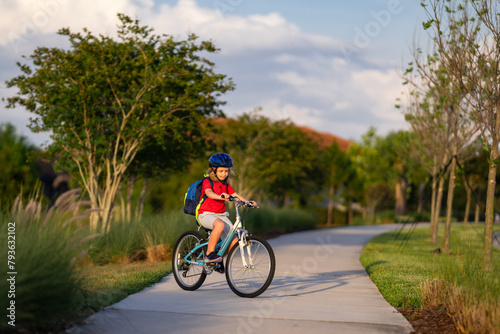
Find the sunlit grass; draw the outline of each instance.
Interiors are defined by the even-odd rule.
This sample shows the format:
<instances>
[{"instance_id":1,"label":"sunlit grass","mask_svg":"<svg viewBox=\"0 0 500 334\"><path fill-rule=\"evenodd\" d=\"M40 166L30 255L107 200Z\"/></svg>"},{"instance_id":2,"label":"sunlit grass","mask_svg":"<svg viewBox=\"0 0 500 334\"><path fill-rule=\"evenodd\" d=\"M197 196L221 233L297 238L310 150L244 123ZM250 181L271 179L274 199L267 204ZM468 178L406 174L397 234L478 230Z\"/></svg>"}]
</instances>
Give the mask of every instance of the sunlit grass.
<instances>
[{"instance_id":1,"label":"sunlit grass","mask_svg":"<svg viewBox=\"0 0 500 334\"><path fill-rule=\"evenodd\" d=\"M407 230L396 240L396 232L391 232L378 236L366 245L360 258L371 278L389 303L398 308L429 308L445 306L454 318L458 329L464 332L473 325L477 329L480 323L487 323L489 330L500 325L493 315L498 313L500 302L500 251L493 250L493 271L483 271L482 249L483 245L482 227L471 226L465 227L458 225L452 225L450 255L433 253L443 242L440 234L438 245L431 245L428 228L416 228L406 244L402 240ZM470 319L470 314L476 314L476 318Z\"/></svg>"},{"instance_id":2,"label":"sunlit grass","mask_svg":"<svg viewBox=\"0 0 500 334\"><path fill-rule=\"evenodd\" d=\"M78 309L86 314L90 312L96 312L127 297L128 295L133 294L159 281L171 272L171 266L170 262L137 262L126 264L115 264L103 266L92 266L81 268L76 271L77 276L80 280L81 288L78 303Z\"/></svg>"}]
</instances>

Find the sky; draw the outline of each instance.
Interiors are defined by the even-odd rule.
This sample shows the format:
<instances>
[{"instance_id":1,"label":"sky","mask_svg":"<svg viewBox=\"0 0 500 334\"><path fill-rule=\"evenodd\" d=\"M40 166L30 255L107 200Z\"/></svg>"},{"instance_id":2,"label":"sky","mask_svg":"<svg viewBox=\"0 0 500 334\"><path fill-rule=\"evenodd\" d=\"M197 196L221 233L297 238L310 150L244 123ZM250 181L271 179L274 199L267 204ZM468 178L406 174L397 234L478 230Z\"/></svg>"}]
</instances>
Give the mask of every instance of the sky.
<instances>
[{"instance_id":1,"label":"sky","mask_svg":"<svg viewBox=\"0 0 500 334\"><path fill-rule=\"evenodd\" d=\"M23 62L22 55L29 56L39 46L66 48L68 44L66 38L55 34L59 28L68 27L75 33L87 27L91 32L116 36L117 13L124 13L153 28L157 34L168 34L183 40L190 32L198 35L201 40L212 40L220 51L210 59L216 63L215 71L231 77L237 88L221 97L227 103L222 109L229 118L261 107L260 113L272 119L289 119L296 124L356 141L373 126L380 135L406 128L403 115L394 106L404 90L401 77L402 68L410 61L410 49L415 39L422 39L421 23L426 16L418 0L192 0L0 0L0 98L14 96L18 91L14 88L7 88L4 82L20 74L16 62ZM50 143L49 134L33 134L26 126L33 115L20 107L5 109L6 102L0 101L0 123L11 122L19 132L37 145Z\"/></svg>"}]
</instances>

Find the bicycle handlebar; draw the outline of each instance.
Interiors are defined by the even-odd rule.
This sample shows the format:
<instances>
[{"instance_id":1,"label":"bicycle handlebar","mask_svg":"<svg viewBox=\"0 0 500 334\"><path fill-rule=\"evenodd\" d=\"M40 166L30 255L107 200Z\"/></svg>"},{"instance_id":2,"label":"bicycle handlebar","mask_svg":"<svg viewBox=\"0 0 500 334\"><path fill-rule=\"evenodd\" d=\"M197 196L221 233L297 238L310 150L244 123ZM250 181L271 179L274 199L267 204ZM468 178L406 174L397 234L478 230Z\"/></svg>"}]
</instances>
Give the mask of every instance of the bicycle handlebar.
<instances>
[{"instance_id":1,"label":"bicycle handlebar","mask_svg":"<svg viewBox=\"0 0 500 334\"><path fill-rule=\"evenodd\" d=\"M238 204L248 207L255 208L260 208L257 206L252 205L249 201L247 202L241 200L235 196L229 195L229 201L233 201L237 203ZM224 195L221 195L222 198L225 198Z\"/></svg>"}]
</instances>

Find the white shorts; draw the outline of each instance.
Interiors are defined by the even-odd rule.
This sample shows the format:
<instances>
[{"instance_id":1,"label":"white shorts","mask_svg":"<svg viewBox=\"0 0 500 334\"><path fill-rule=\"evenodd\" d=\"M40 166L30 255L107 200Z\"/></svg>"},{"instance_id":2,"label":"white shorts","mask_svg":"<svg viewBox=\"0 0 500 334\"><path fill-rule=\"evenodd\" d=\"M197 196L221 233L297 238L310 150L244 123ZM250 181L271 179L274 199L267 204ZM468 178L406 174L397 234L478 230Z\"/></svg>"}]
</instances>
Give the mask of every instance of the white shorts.
<instances>
[{"instance_id":1,"label":"white shorts","mask_svg":"<svg viewBox=\"0 0 500 334\"><path fill-rule=\"evenodd\" d=\"M213 230L213 224L215 220L219 219L225 224L224 229L221 235L221 239L225 239L229 233L233 225L231 221L229 219L229 212L221 213L204 212L198 216L198 220L203 227L207 229Z\"/></svg>"}]
</instances>

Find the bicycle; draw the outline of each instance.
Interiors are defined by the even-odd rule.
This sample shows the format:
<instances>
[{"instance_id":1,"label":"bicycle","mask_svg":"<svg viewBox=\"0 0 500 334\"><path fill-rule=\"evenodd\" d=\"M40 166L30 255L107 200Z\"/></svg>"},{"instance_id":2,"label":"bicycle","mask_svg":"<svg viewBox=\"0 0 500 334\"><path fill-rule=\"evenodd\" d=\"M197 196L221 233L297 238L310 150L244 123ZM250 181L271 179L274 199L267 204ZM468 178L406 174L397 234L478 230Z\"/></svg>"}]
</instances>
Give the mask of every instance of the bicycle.
<instances>
[{"instance_id":1,"label":"bicycle","mask_svg":"<svg viewBox=\"0 0 500 334\"><path fill-rule=\"evenodd\" d=\"M228 285L235 294L241 297L252 298L260 295L269 287L274 276L276 263L274 253L268 242L260 237L251 235L244 227L244 222L239 212L239 207L254 207L248 202L244 202L233 196L229 196L229 200L235 202L236 220L227 237L218 243L215 250L219 256L223 257L235 234L238 236L238 241L229 252L227 257L225 274ZM198 289L204 282L207 275L211 274L217 264L204 261L210 230L206 230L208 235L206 240L198 231L189 231L182 234L177 241L174 248L172 259L172 267L174 276L177 283L182 289L192 291Z\"/></svg>"}]
</instances>

